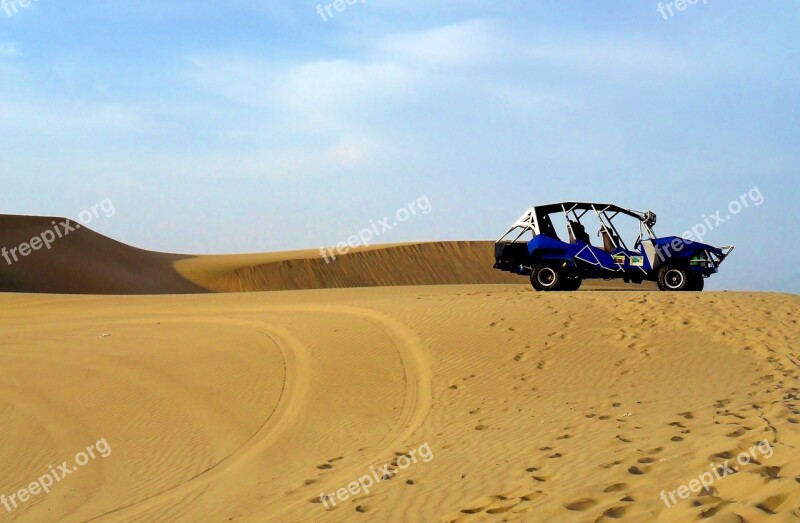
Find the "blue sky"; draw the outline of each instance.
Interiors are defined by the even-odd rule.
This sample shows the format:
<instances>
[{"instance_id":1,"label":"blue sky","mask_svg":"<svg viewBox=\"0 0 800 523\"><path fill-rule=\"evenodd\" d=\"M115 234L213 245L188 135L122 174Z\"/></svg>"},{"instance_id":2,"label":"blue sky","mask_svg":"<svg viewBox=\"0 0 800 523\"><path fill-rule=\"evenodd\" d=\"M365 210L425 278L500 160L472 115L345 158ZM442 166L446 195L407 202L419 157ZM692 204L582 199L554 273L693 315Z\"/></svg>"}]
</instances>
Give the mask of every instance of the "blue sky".
<instances>
[{"instance_id":1,"label":"blue sky","mask_svg":"<svg viewBox=\"0 0 800 523\"><path fill-rule=\"evenodd\" d=\"M360 0L326 21L317 13L318 2L117 0L69 2L39 0L11 15L0 9L0 177L0 213L71 216L109 197L115 205L116 216L90 224L98 231L139 247L186 253L256 252L332 245L424 195L434 208L381 235L380 242L449 239L494 239L530 205L568 199L607 201L658 213L660 234L680 234L757 185L764 198L706 235L707 242L738 246L711 288L800 290L797 206L800 163L800 3L703 0L665 20L655 2L639 0L606 2Z\"/></svg>"}]
</instances>

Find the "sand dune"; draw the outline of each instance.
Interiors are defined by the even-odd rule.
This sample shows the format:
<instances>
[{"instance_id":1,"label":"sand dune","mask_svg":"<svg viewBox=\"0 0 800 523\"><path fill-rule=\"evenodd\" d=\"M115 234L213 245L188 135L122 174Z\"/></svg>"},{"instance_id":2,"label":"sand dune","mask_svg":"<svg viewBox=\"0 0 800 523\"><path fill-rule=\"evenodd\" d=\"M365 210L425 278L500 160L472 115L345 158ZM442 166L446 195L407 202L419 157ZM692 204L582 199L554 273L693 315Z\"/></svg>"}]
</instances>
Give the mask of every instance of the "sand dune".
<instances>
[{"instance_id":1,"label":"sand dune","mask_svg":"<svg viewBox=\"0 0 800 523\"><path fill-rule=\"evenodd\" d=\"M484 241L434 242L381 245L359 248L328 262L322 258L318 249L260 254L194 256L152 252L130 247L63 218L11 216L0 214L0 247L6 246L7 252L63 222L75 230L52 242L49 250L44 247L25 256L8 254L8 261L0 257L0 292L79 294L185 294L211 292L237 292L356 287L480 283L522 283L525 278L493 270L493 243ZM653 289L653 284L629 285L619 282L589 281L585 288Z\"/></svg>"},{"instance_id":2,"label":"sand dune","mask_svg":"<svg viewBox=\"0 0 800 523\"><path fill-rule=\"evenodd\" d=\"M113 452L90 462L10 513L0 507L0 521L424 521L693 521L714 516L714 521L796 521L800 516L800 433L798 296L750 293L535 293L524 285L458 285L184 296L123 297L0 295L3 372L0 376L0 419L7 437L0 449L0 492L8 496L102 437ZM675 490L709 470L709 463L729 461L761 440L770 442L754 461L667 509L659 493ZM337 492L384 463L390 468L387 478L343 501L319 496Z\"/></svg>"},{"instance_id":3,"label":"sand dune","mask_svg":"<svg viewBox=\"0 0 800 523\"><path fill-rule=\"evenodd\" d=\"M173 264L185 256L151 252L131 247L94 232L78 223L61 218L0 215L0 248L5 248L4 257L0 258L0 292L56 293L67 294L152 294L205 292L202 288L190 282L175 272ZM43 244L37 251L30 251L27 256L10 251L51 230L53 239L48 250Z\"/></svg>"},{"instance_id":4,"label":"sand dune","mask_svg":"<svg viewBox=\"0 0 800 523\"><path fill-rule=\"evenodd\" d=\"M324 260L317 251L304 251L245 257L235 256L201 256L178 261L175 267L183 276L201 286L215 292L228 292L411 285L426 285L472 283L520 283L526 280L493 269L493 248L491 242L464 241L460 242L430 242L410 244L380 245L355 251L328 261Z\"/></svg>"}]
</instances>

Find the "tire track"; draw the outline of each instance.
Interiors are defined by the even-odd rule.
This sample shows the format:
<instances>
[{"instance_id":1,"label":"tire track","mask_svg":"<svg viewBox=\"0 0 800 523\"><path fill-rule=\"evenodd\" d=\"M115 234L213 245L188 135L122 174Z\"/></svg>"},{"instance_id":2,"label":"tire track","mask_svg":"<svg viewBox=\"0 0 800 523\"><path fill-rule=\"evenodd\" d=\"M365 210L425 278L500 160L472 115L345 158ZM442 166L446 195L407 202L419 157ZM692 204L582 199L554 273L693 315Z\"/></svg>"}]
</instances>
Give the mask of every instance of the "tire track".
<instances>
[{"instance_id":1,"label":"tire track","mask_svg":"<svg viewBox=\"0 0 800 523\"><path fill-rule=\"evenodd\" d=\"M180 500L207 488L220 477L250 462L278 439L305 412L303 408L310 384L311 362L307 347L285 328L261 321L201 316L183 316L178 318L144 318L116 323L122 325L148 324L153 322L233 325L255 329L272 340L282 353L284 359L285 377L278 405L258 430L238 449L211 467L181 483L137 502L108 511L84 521L97 521L109 518L130 520L136 519L166 503L180 506ZM326 477L326 485L337 485L351 478L354 470L363 472L385 455L406 443L427 417L432 401L432 374L426 358L423 344L415 332L402 323L389 316L374 310L349 306L304 305L300 306L261 306L221 310L223 314L283 313L339 314L364 319L384 332L393 344L403 367L405 387L403 406L393 428L378 443L370 454L359 463ZM271 519L279 520L283 514L306 504L303 500L270 511ZM317 492L318 486L308 488Z\"/></svg>"},{"instance_id":2,"label":"tire track","mask_svg":"<svg viewBox=\"0 0 800 523\"><path fill-rule=\"evenodd\" d=\"M200 317L183 317L169 319L157 318L162 324L169 323L173 324L186 323L232 325L253 328L273 341L283 355L284 365L284 381L277 405L258 430L238 449L207 469L181 483L136 502L114 509L93 517L84 521L96 521L112 516L119 518L133 518L164 503L182 499L199 489L206 488L219 477L260 453L272 443L297 420L306 398L310 380L310 358L306 347L285 329L261 322L231 319ZM154 318L118 322L119 325L132 325L152 323Z\"/></svg>"},{"instance_id":3,"label":"tire track","mask_svg":"<svg viewBox=\"0 0 800 523\"><path fill-rule=\"evenodd\" d=\"M392 430L385 435L370 454L358 463L325 477L325 488L320 488L320 483L308 488L301 500L270 513L270 520L285 521L287 513L299 507L303 509L307 504L306 498L310 495L316 495L320 490L327 491L353 479L354 475L360 475L372 465L378 463L385 455L404 445L420 427L429 413L432 400L432 381L433 375L427 360L423 344L415 332L405 325L391 317L376 310L343 305L335 306L316 305L312 306L288 306L261 308L259 310L278 312L311 312L348 315L363 318L384 331L394 344L404 370L404 379L406 388L403 406Z\"/></svg>"}]
</instances>

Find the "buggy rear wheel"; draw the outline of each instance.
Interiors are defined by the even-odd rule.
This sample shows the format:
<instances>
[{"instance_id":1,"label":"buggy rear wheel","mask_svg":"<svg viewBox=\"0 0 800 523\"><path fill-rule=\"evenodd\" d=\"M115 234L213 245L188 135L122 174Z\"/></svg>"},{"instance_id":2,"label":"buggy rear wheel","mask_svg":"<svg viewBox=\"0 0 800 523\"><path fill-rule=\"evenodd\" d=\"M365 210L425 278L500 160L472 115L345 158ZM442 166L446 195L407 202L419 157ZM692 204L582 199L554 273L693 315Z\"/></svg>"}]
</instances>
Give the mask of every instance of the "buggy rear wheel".
<instances>
[{"instance_id":1,"label":"buggy rear wheel","mask_svg":"<svg viewBox=\"0 0 800 523\"><path fill-rule=\"evenodd\" d=\"M559 282L562 281L562 277L558 269L550 265L539 264L532 269L531 276L531 281L533 288L537 291L551 291L559 289Z\"/></svg>"},{"instance_id":2,"label":"buggy rear wheel","mask_svg":"<svg viewBox=\"0 0 800 523\"><path fill-rule=\"evenodd\" d=\"M674 265L664 265L659 271L657 281L659 289L663 291L678 291L689 290L690 280L691 278L686 268Z\"/></svg>"},{"instance_id":3,"label":"buggy rear wheel","mask_svg":"<svg viewBox=\"0 0 800 523\"><path fill-rule=\"evenodd\" d=\"M567 291L577 291L580 287L582 283L582 277L575 275L563 278L560 286L560 290Z\"/></svg>"},{"instance_id":4,"label":"buggy rear wheel","mask_svg":"<svg viewBox=\"0 0 800 523\"><path fill-rule=\"evenodd\" d=\"M691 276L685 290L690 291L694 291L698 292L702 291L704 287L704 283L705 279L701 276Z\"/></svg>"}]
</instances>

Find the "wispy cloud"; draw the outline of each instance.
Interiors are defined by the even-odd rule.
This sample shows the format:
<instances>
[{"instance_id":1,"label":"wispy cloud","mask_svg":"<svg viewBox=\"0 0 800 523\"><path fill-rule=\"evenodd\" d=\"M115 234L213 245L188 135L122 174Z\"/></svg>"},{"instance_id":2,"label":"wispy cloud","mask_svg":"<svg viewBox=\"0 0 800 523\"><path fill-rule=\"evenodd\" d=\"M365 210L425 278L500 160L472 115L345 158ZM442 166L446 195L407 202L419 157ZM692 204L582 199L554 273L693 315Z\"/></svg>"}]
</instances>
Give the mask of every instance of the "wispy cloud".
<instances>
[{"instance_id":1,"label":"wispy cloud","mask_svg":"<svg viewBox=\"0 0 800 523\"><path fill-rule=\"evenodd\" d=\"M302 112L315 121L314 114L326 113L332 111L340 112L361 104L402 91L410 80L410 73L402 67L389 63L342 60L314 61L296 64L286 64L274 63L250 56L212 55L192 58L186 76L196 83L197 87L236 103L279 111L289 111Z\"/></svg>"},{"instance_id":2,"label":"wispy cloud","mask_svg":"<svg viewBox=\"0 0 800 523\"><path fill-rule=\"evenodd\" d=\"M687 69L691 61L681 48L673 48L631 37L627 38L595 38L588 39L584 38L567 41L554 40L537 43L527 48L524 53L524 58L533 62L563 69L608 75L625 71L634 72L650 72L659 71L667 73Z\"/></svg>"},{"instance_id":3,"label":"wispy cloud","mask_svg":"<svg viewBox=\"0 0 800 523\"><path fill-rule=\"evenodd\" d=\"M0 42L0 58L6 58L19 56L20 52L17 44L9 42Z\"/></svg>"},{"instance_id":4,"label":"wispy cloud","mask_svg":"<svg viewBox=\"0 0 800 523\"><path fill-rule=\"evenodd\" d=\"M416 67L426 66L449 67L465 67L476 66L500 59L513 46L501 36L495 24L486 20L475 20L426 30L388 35L378 40L372 51L381 59L410 64Z\"/></svg>"}]
</instances>

